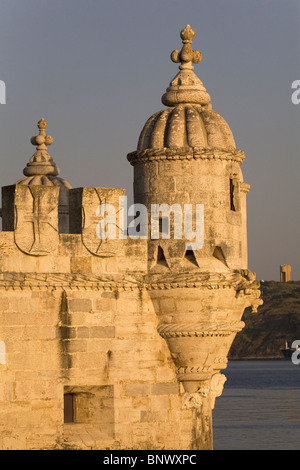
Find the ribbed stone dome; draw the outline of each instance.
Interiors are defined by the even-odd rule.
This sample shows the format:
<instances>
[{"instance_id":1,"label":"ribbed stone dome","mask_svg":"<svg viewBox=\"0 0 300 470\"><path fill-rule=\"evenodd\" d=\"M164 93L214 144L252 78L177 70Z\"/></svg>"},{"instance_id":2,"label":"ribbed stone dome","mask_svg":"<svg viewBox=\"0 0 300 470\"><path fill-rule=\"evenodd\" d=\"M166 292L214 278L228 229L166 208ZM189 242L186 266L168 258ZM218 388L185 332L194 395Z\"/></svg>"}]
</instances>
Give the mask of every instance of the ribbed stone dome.
<instances>
[{"instance_id":1,"label":"ribbed stone dome","mask_svg":"<svg viewBox=\"0 0 300 470\"><path fill-rule=\"evenodd\" d=\"M235 142L231 131L225 120L211 108L210 97L202 82L193 71L192 63L199 63L202 58L201 52L192 49L191 44L195 34L188 24L181 32L183 46L181 50L174 50L171 55L172 62L180 63L179 72L172 81L162 97L162 103L170 108L157 112L148 119L140 135L137 151L162 148L209 147L235 150Z\"/></svg>"},{"instance_id":2,"label":"ribbed stone dome","mask_svg":"<svg viewBox=\"0 0 300 470\"><path fill-rule=\"evenodd\" d=\"M216 112L212 109L208 110L197 104L178 104L177 106L164 110L158 112L149 118L142 131L139 140L137 150L141 150L159 148L201 147L210 147L226 149L232 149L236 148L234 138L230 129L226 121Z\"/></svg>"}]
</instances>

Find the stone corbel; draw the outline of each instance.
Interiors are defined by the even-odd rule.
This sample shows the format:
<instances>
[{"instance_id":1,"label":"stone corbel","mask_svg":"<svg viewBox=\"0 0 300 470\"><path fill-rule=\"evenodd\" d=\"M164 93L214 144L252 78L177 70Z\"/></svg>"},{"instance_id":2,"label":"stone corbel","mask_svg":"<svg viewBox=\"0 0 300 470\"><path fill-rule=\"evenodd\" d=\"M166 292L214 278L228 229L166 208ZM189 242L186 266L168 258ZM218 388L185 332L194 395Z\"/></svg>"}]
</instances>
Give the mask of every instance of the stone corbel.
<instances>
[{"instance_id":1,"label":"stone corbel","mask_svg":"<svg viewBox=\"0 0 300 470\"><path fill-rule=\"evenodd\" d=\"M257 274L247 269L245 269L240 271L243 278L237 289L237 297L245 296L249 307L251 307L251 312L256 313L259 306L263 304L263 300L260 297L261 292L260 291L260 283L255 280Z\"/></svg>"},{"instance_id":2,"label":"stone corbel","mask_svg":"<svg viewBox=\"0 0 300 470\"><path fill-rule=\"evenodd\" d=\"M249 192L250 188L250 184L249 184L245 182L241 182L240 185L240 191L245 193L247 194Z\"/></svg>"},{"instance_id":3,"label":"stone corbel","mask_svg":"<svg viewBox=\"0 0 300 470\"><path fill-rule=\"evenodd\" d=\"M227 379L225 375L220 373L217 373L212 377L211 382L211 408L213 411L215 404L215 399L221 395L223 391L224 385Z\"/></svg>"},{"instance_id":4,"label":"stone corbel","mask_svg":"<svg viewBox=\"0 0 300 470\"><path fill-rule=\"evenodd\" d=\"M209 381L203 381L202 385L196 390L197 391L192 393L186 392L182 395L182 409L201 408L203 405L203 401L209 399L210 391L210 386Z\"/></svg>"},{"instance_id":5,"label":"stone corbel","mask_svg":"<svg viewBox=\"0 0 300 470\"><path fill-rule=\"evenodd\" d=\"M183 409L189 409L194 408L199 409L203 407L203 402L209 400L211 409L212 410L214 409L215 403L216 398L220 396L223 391L224 385L227 379L225 375L220 373L214 374L211 380L204 381L198 389L194 393L185 392L182 397L182 405Z\"/></svg>"}]
</instances>

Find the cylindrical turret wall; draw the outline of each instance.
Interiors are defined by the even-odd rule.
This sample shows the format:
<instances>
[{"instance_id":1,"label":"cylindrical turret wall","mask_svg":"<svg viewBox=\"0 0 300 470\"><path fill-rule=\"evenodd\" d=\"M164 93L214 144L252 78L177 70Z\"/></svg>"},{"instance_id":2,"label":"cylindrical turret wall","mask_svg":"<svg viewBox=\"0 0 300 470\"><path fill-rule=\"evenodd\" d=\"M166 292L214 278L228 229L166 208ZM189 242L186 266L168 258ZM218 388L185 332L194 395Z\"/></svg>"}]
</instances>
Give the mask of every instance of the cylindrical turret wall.
<instances>
[{"instance_id":1,"label":"cylindrical turret wall","mask_svg":"<svg viewBox=\"0 0 300 470\"><path fill-rule=\"evenodd\" d=\"M211 410L214 406L214 399L221 394L225 378L220 371L226 368L228 352L236 334L245 325L241 320L245 308L251 305L254 311L260 303L258 288L254 273L247 270L246 196L250 186L244 182L240 166L245 156L243 151L237 149L230 128L224 119L212 109L209 96L201 81L193 72L192 64L201 61L201 52L192 50L191 43L195 34L188 24L181 32L183 48L172 52L171 57L174 62L180 62L179 71L162 97L162 101L168 108L155 114L148 119L141 133L136 151L129 154L128 159L134 169L134 203L146 206L148 215L148 275L149 291L158 319L158 331L167 343L175 366L177 380L182 383L188 404L195 408L195 416L201 417L201 423L194 419L195 428L199 433L198 448L203 449L212 446Z\"/></svg>"},{"instance_id":2,"label":"cylindrical turret wall","mask_svg":"<svg viewBox=\"0 0 300 470\"><path fill-rule=\"evenodd\" d=\"M207 265L206 260L213 256L223 263L223 268L238 269L247 269L247 257L245 185L240 168L240 164L244 157L243 152L236 150L228 150L197 148L179 149L177 155L174 149L157 149L145 151L138 151L132 155L131 161L134 166L134 191L135 203L145 204L150 214L153 204L181 205L182 211L182 225L183 241L187 239L184 223L184 211L190 209L184 205L192 204L192 210L195 230L196 204L203 205L204 221L204 243L202 248L195 251L196 258L204 270L212 269L211 265ZM170 258L174 241L171 246L169 240L153 240L152 244L161 243ZM183 257L185 243L175 242L179 252L176 256Z\"/></svg>"}]
</instances>

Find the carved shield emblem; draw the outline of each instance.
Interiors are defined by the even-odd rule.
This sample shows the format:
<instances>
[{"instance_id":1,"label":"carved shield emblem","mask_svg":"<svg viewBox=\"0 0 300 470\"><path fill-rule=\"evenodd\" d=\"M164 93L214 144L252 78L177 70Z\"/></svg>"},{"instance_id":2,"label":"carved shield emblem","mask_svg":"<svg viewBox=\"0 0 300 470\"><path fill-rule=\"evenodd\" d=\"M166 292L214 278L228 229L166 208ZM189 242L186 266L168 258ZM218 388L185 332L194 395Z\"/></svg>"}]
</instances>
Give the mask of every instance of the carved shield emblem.
<instances>
[{"instance_id":1,"label":"carved shield emblem","mask_svg":"<svg viewBox=\"0 0 300 470\"><path fill-rule=\"evenodd\" d=\"M16 185L15 190L15 243L22 252L34 256L45 256L52 252L57 248L59 240L58 225L58 210L59 186L48 187L44 186L38 186Z\"/></svg>"},{"instance_id":2,"label":"carved shield emblem","mask_svg":"<svg viewBox=\"0 0 300 470\"><path fill-rule=\"evenodd\" d=\"M94 255L100 257L108 257L115 256L120 250L124 233L122 219L123 221L123 212L120 203L125 194L125 190L112 188L83 188L82 197L82 241L87 250Z\"/></svg>"}]
</instances>

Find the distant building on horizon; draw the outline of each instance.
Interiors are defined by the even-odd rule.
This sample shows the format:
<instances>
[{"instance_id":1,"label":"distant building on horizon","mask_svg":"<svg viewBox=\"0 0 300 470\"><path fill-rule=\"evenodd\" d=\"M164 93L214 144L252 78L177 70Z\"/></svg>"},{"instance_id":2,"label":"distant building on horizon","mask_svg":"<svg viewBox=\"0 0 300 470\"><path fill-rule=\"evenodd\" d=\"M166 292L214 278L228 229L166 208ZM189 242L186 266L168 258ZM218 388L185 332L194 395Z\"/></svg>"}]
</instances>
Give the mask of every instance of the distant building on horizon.
<instances>
[{"instance_id":1,"label":"distant building on horizon","mask_svg":"<svg viewBox=\"0 0 300 470\"><path fill-rule=\"evenodd\" d=\"M291 273L291 266L289 265L280 265L280 282L289 282L291 279L290 275Z\"/></svg>"}]
</instances>

